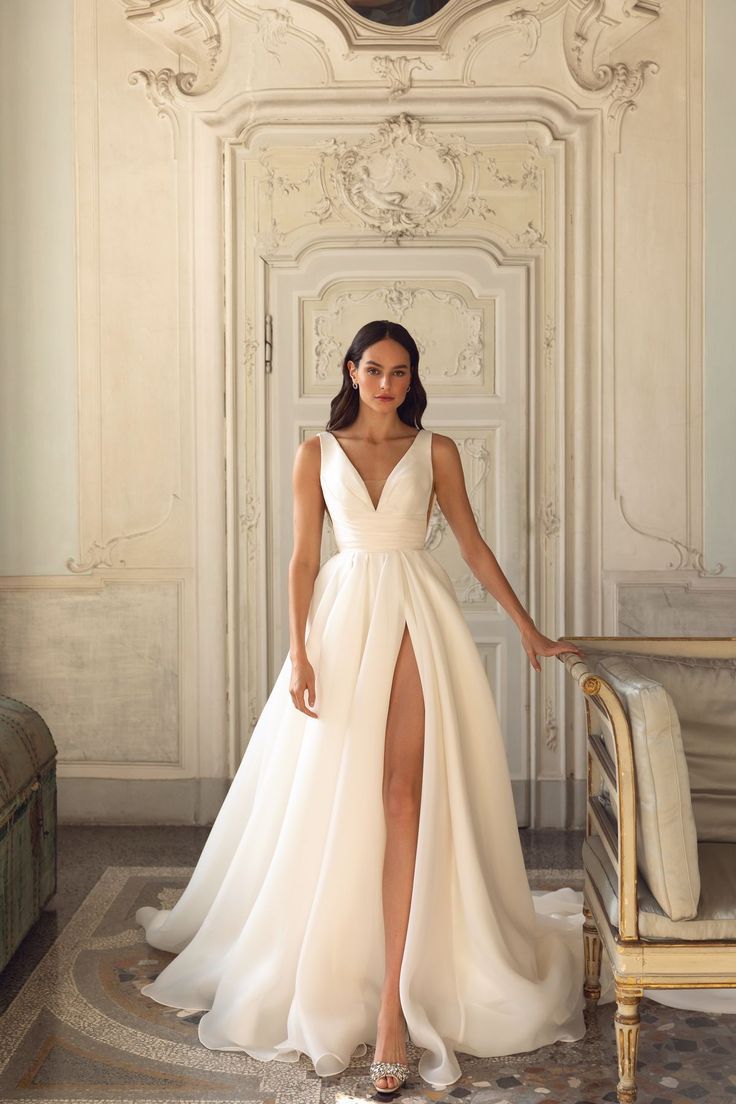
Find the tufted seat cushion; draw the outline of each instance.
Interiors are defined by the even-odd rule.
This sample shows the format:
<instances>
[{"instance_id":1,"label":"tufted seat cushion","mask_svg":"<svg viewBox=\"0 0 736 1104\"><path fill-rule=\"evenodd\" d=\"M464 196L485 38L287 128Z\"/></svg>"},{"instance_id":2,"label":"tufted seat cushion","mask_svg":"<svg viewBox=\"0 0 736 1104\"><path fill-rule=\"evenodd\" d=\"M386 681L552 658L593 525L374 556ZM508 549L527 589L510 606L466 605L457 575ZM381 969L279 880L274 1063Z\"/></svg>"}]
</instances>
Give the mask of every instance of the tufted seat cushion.
<instances>
[{"instance_id":1,"label":"tufted seat cushion","mask_svg":"<svg viewBox=\"0 0 736 1104\"><path fill-rule=\"evenodd\" d=\"M691 918L697 915L700 889L696 827L692 808L688 771L678 715L670 695L659 682L645 676L626 657L608 656L598 660L597 671L608 681L623 703L630 723L634 751L637 797L637 863L651 893L665 915L675 922ZM611 755L615 759L611 732L603 732Z\"/></svg>"}]
</instances>

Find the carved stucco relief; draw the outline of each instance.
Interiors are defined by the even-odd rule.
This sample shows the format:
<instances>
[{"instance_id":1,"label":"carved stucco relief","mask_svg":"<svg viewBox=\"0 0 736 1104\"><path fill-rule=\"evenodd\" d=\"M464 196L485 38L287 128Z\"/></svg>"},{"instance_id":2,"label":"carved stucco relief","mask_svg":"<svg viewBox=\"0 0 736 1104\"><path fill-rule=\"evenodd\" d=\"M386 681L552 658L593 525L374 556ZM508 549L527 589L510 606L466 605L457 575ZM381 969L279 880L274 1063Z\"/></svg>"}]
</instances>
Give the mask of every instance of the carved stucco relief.
<instances>
[{"instance_id":1,"label":"carved stucco relief","mask_svg":"<svg viewBox=\"0 0 736 1104\"><path fill-rule=\"evenodd\" d=\"M175 500L181 500L180 494L172 492L167 510L162 518L152 526L135 531L118 534L104 541L93 541L87 549L86 557L80 563L72 557L67 558L66 565L69 571L76 574L104 568L122 568L126 567L126 561L118 555L113 564L113 556L121 543L133 541L152 534L163 527L171 515Z\"/></svg>"},{"instance_id":2,"label":"carved stucco relief","mask_svg":"<svg viewBox=\"0 0 736 1104\"><path fill-rule=\"evenodd\" d=\"M388 283L362 281L362 286L354 287L354 282L342 280L318 300L302 300L301 307L304 338L303 394L332 394L339 385L342 353L348 339L363 322L368 306L375 317L389 316L407 326L411 332L430 334L420 345L422 379L445 392L449 389L458 397L471 394L488 396L494 394L495 301L489 298L477 299L468 287L459 282L424 278L420 284L401 279Z\"/></svg>"},{"instance_id":3,"label":"carved stucco relief","mask_svg":"<svg viewBox=\"0 0 736 1104\"><path fill-rule=\"evenodd\" d=\"M418 55L412 56L403 55L395 56L386 54L375 56L372 60L372 70L387 82L389 93L389 98L397 98L406 94L413 85L413 74L416 69L431 71L432 67L425 59Z\"/></svg>"},{"instance_id":4,"label":"carved stucco relief","mask_svg":"<svg viewBox=\"0 0 736 1104\"><path fill-rule=\"evenodd\" d=\"M365 136L354 141L332 138L323 142L321 153L296 174L294 170L294 152L287 162L283 152L261 151L258 158L264 173L263 185L268 203L258 229L258 245L267 253L277 252L293 234L302 233L310 226L352 224L398 244L404 239L421 238L469 224L494 228L510 247L527 250L547 247L548 241L537 220L544 219L539 200L541 153L532 143L506 153L507 164L500 165L500 155L470 144L464 137L429 128L419 119L405 113L386 119Z\"/></svg>"},{"instance_id":5,"label":"carved stucco relief","mask_svg":"<svg viewBox=\"0 0 736 1104\"><path fill-rule=\"evenodd\" d=\"M607 116L612 123L619 124L625 112L636 109L636 101L643 90L647 74L657 74L660 65L652 60L642 60L632 65L600 58L609 57L612 49L637 29L637 19L640 26L656 17L659 12L659 0L570 0L565 16L563 37L566 60L571 74L582 89L603 95L608 105ZM627 19L632 25L630 32L626 25Z\"/></svg>"},{"instance_id":6,"label":"carved stucco relief","mask_svg":"<svg viewBox=\"0 0 736 1104\"><path fill-rule=\"evenodd\" d=\"M520 39L519 64L527 62L537 53L544 23L563 10L562 45L569 72L582 91L600 96L610 122L617 126L626 112L635 108L649 75L659 72L659 63L647 58L634 63L615 60L612 55L624 42L659 14L660 0L542 0L533 7L520 5L508 12L504 3L485 0L457 0L428 25L397 28L370 24L334 0L294 0L288 5L254 4L233 0L218 5L214 0L120 0L127 18L194 68L137 69L129 75L130 83L141 83L160 117L168 119L177 138L176 104L212 91L225 72L238 24L247 28L239 33L258 43L277 64L290 34L315 47L331 83L341 83L340 67L323 39L302 25L310 7L320 11L341 30L348 49L342 53L342 62L355 60L364 49L372 53L370 68L377 81L386 83L389 99L405 96L413 88L415 71L432 71L426 52L440 49L443 61L461 59L461 84L474 85L478 79L471 74L473 59L486 42L501 35L515 35ZM462 23L482 7L487 26L462 41ZM397 53L395 47L413 43L425 53ZM391 52L375 50L380 44L393 48ZM263 73L259 72L255 82L261 87ZM450 44L457 37L456 50Z\"/></svg>"},{"instance_id":7,"label":"carved stucco relief","mask_svg":"<svg viewBox=\"0 0 736 1104\"><path fill-rule=\"evenodd\" d=\"M492 453L498 446L496 431L491 430L483 436L464 436L458 433L453 435L463 466L468 497L475 520L481 533L492 547L495 542L498 506L492 493ZM496 607L495 601L472 572L464 570L462 574L451 576L459 600L464 607L483 605ZM434 548L438 547L446 530L443 525L434 535Z\"/></svg>"},{"instance_id":8,"label":"carved stucco relief","mask_svg":"<svg viewBox=\"0 0 736 1104\"><path fill-rule=\"evenodd\" d=\"M628 526L635 532L650 539L668 544L674 549L678 557L677 562L671 560L667 565L667 569L674 571L692 570L700 577L719 576L725 569L725 564L719 562L713 567L707 567L704 560L704 554L702 550L691 546L673 536L664 536L645 529L634 523L628 515L624 505L623 495L619 494L617 500L622 517Z\"/></svg>"}]
</instances>

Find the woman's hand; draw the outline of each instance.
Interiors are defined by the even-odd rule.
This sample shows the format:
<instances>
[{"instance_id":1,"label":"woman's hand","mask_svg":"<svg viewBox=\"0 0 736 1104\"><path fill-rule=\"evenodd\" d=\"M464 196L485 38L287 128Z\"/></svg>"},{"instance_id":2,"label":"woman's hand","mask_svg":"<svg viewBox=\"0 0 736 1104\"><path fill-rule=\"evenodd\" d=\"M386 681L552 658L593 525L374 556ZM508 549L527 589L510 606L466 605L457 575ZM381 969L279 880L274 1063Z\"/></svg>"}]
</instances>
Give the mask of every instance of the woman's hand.
<instances>
[{"instance_id":1,"label":"woman's hand","mask_svg":"<svg viewBox=\"0 0 736 1104\"><path fill-rule=\"evenodd\" d=\"M572 652L583 657L581 650L575 645L565 641L562 637L557 641L553 641L538 631L534 625L530 625L521 630L522 644L530 660L532 667L537 671L541 671L541 667L538 661L537 656L552 656L563 653Z\"/></svg>"},{"instance_id":2,"label":"woman's hand","mask_svg":"<svg viewBox=\"0 0 736 1104\"><path fill-rule=\"evenodd\" d=\"M309 706L313 707L316 701L315 678L315 672L307 657L292 661L292 668L290 684L289 688L293 703L296 709L311 717L317 718L318 715L309 708L305 702L304 694L305 690L309 690L308 697Z\"/></svg>"}]
</instances>

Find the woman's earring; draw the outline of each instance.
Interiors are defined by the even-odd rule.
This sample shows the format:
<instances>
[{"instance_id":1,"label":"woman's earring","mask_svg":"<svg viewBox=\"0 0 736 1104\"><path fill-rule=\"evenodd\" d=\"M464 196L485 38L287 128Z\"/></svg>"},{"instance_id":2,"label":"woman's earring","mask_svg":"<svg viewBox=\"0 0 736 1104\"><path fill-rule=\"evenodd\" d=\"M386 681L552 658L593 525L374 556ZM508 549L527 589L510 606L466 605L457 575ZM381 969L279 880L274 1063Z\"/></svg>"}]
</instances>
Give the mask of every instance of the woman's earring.
<instances>
[{"instance_id":1,"label":"woman's earring","mask_svg":"<svg viewBox=\"0 0 736 1104\"><path fill-rule=\"evenodd\" d=\"M352 381L352 385L354 389L358 389L358 385L355 379L353 377Z\"/></svg>"}]
</instances>

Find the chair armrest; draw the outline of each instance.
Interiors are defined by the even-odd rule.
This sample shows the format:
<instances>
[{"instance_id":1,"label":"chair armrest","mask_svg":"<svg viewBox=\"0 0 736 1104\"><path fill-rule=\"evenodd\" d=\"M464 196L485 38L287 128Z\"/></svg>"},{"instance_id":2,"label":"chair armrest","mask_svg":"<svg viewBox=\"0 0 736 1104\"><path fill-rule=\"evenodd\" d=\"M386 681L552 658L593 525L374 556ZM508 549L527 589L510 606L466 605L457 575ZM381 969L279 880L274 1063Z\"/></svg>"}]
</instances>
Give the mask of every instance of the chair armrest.
<instances>
[{"instance_id":1,"label":"chair armrest","mask_svg":"<svg viewBox=\"0 0 736 1104\"><path fill-rule=\"evenodd\" d=\"M588 747L587 803L589 836L594 824L617 872L619 905L619 935L622 941L638 940L638 898L636 782L632 736L624 705L607 680L597 673L586 658L571 652L559 654L559 658L584 696ZM600 801L592 790L596 772L603 773L610 779L610 761L600 734L604 727L612 734L615 753L615 788L611 798L615 802L617 830L614 849L612 833L600 810Z\"/></svg>"}]
</instances>

